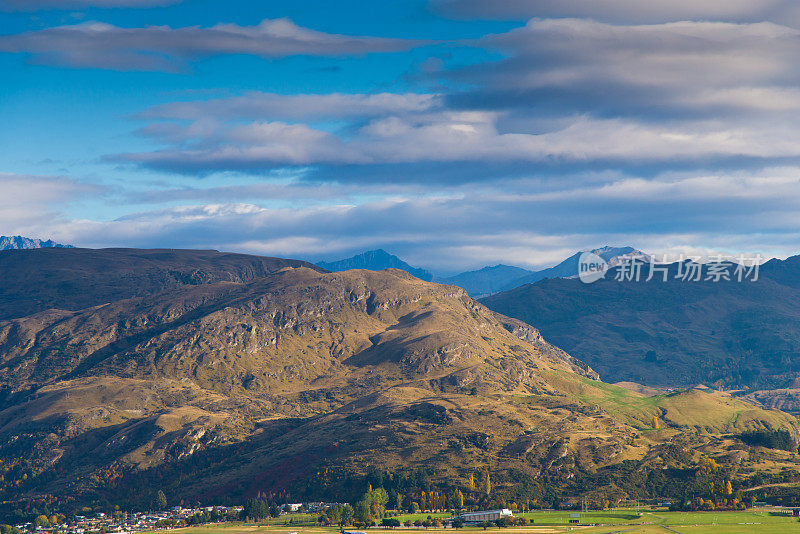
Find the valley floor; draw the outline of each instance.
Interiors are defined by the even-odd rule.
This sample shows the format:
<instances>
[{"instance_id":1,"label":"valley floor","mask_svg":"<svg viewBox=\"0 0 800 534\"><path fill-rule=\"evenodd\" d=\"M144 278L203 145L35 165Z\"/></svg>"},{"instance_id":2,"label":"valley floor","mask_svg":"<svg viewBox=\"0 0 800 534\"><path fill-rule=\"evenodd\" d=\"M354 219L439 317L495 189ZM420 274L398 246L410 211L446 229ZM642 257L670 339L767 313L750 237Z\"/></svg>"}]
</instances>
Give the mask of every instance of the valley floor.
<instances>
[{"instance_id":1,"label":"valley floor","mask_svg":"<svg viewBox=\"0 0 800 534\"><path fill-rule=\"evenodd\" d=\"M782 515L770 510L750 510L738 512L690 512L644 511L639 516L635 510L613 510L581 513L580 525L569 525L570 512L537 512L524 515L535 523L529 526L500 529L496 528L485 529L474 527L468 527L455 531L464 534L496 533L523 534L578 532L585 534L610 534L615 533L646 534L667 533L692 534L776 534L800 532L800 523L796 517ZM332 534L339 531L338 527L303 527L279 524L268 525L246 525L238 524L192 527L175 530L176 534L285 534L296 532L300 534ZM387 530L418 531L428 534L453 534L453 529L429 528L409 528L387 529L375 526L367 531L376 534ZM360 531L355 528L348 528L347 531ZM406 516L400 516L401 521Z\"/></svg>"}]
</instances>

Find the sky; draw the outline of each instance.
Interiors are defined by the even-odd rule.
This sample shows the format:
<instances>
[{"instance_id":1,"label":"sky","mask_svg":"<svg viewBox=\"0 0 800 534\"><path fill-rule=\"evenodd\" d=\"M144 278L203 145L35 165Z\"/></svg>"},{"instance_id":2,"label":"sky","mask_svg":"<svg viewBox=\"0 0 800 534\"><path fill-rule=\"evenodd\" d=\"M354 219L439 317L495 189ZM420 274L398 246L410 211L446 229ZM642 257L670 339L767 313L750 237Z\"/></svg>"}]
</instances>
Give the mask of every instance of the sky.
<instances>
[{"instance_id":1,"label":"sky","mask_svg":"<svg viewBox=\"0 0 800 534\"><path fill-rule=\"evenodd\" d=\"M442 275L499 263L535 268L549 266L581 249L630 245L651 253L795 255L800 251L800 7L790 0L515 0L293 1L197 0L0 0L0 234L41 238L88 247L199 248L318 260L336 259L380 247Z\"/></svg>"}]
</instances>

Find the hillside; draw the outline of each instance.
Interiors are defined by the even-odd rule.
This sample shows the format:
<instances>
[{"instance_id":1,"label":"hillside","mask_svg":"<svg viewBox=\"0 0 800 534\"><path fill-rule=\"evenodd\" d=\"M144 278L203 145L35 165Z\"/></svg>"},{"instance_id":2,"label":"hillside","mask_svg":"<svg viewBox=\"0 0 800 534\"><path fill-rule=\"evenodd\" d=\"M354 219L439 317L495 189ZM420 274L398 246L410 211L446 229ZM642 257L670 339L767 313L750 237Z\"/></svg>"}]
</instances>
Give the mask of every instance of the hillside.
<instances>
[{"instance_id":1,"label":"hillside","mask_svg":"<svg viewBox=\"0 0 800 534\"><path fill-rule=\"evenodd\" d=\"M0 320L30 315L51 308L67 310L78 310L123 299L169 291L179 287L225 281L236 282L247 282L289 266L304 266L314 269L320 269L303 261L234 254L205 250L167 250L43 248L30 250L9 250L0 255Z\"/></svg>"},{"instance_id":2,"label":"hillside","mask_svg":"<svg viewBox=\"0 0 800 534\"><path fill-rule=\"evenodd\" d=\"M148 506L158 487L174 498L237 501L264 491L309 498L347 498L363 490L364 478L374 472L395 473L411 491L421 491L421 478L443 489L462 482L468 474L492 470L497 496L520 498L522 485L537 498L578 491L598 469L625 481L624 461L659 471L667 462L690 466L705 456L722 457L738 445L724 435L750 429L784 429L797 437L795 418L710 391L692 390L649 397L597 381L593 370L547 342L535 328L487 309L459 288L424 282L400 270L328 272L289 260L247 257L246 265L287 266L251 279L175 285L168 291L143 294L77 310L48 310L0 322L0 471L3 476L0 494L5 501L66 495L76 503L123 496L130 506ZM149 258L150 251L78 250L62 257L62 273L81 273L81 264L107 265L107 279L123 279L130 265L121 261L115 274L114 257ZM170 251L167 269L214 255L192 251ZM219 255L220 273L242 266L241 259ZM772 463L776 469L795 466L796 454ZM662 429L653 429L653 417L663 420ZM652 491L641 485L628 491Z\"/></svg>"},{"instance_id":3,"label":"hillside","mask_svg":"<svg viewBox=\"0 0 800 534\"><path fill-rule=\"evenodd\" d=\"M685 282L674 278L678 265L671 265L669 281L616 282L614 270L603 280L590 284L571 279L547 279L486 298L481 301L496 311L536 325L548 339L594 367L608 381L632 381L654 386L686 386L703 383L732 388L746 386L758 388L791 387L800 372L800 263L796 257L785 261L773 260L762 266L757 282Z\"/></svg>"}]
</instances>

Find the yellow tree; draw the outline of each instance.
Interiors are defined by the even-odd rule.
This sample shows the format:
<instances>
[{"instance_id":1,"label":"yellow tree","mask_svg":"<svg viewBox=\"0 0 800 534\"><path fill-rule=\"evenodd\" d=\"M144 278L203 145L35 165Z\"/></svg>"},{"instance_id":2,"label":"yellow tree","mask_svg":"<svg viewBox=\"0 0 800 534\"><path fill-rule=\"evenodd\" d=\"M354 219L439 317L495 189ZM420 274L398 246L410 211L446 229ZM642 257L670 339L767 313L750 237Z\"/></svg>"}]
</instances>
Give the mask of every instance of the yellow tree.
<instances>
[{"instance_id":1,"label":"yellow tree","mask_svg":"<svg viewBox=\"0 0 800 534\"><path fill-rule=\"evenodd\" d=\"M727 480L725 484L725 494L729 496L733 493L732 485L730 480Z\"/></svg>"},{"instance_id":2,"label":"yellow tree","mask_svg":"<svg viewBox=\"0 0 800 534\"><path fill-rule=\"evenodd\" d=\"M491 492L491 484L490 475L488 471L487 471L485 475L484 484L484 491L488 496Z\"/></svg>"},{"instance_id":3,"label":"yellow tree","mask_svg":"<svg viewBox=\"0 0 800 534\"><path fill-rule=\"evenodd\" d=\"M468 483L468 487L469 489L474 491L475 490L475 486L474 477L472 473L470 473L469 476Z\"/></svg>"},{"instance_id":4,"label":"yellow tree","mask_svg":"<svg viewBox=\"0 0 800 534\"><path fill-rule=\"evenodd\" d=\"M457 509L462 509L464 505L464 497L462 492L458 489L456 489L455 492L455 504Z\"/></svg>"},{"instance_id":5,"label":"yellow tree","mask_svg":"<svg viewBox=\"0 0 800 534\"><path fill-rule=\"evenodd\" d=\"M658 418L659 417L653 416L653 420L652 425L654 429L659 429L660 427L660 422Z\"/></svg>"},{"instance_id":6,"label":"yellow tree","mask_svg":"<svg viewBox=\"0 0 800 534\"><path fill-rule=\"evenodd\" d=\"M427 508L427 503L426 494L424 491L421 493L420 500L420 507L422 511L426 510Z\"/></svg>"}]
</instances>

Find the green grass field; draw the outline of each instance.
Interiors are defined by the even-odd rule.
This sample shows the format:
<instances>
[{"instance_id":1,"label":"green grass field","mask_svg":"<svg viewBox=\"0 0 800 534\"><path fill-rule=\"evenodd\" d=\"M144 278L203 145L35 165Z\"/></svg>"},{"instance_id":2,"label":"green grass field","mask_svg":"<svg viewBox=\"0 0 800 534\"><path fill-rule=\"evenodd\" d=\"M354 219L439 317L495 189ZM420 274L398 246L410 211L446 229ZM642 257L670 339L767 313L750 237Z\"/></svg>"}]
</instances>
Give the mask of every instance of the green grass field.
<instances>
[{"instance_id":1,"label":"green grass field","mask_svg":"<svg viewBox=\"0 0 800 534\"><path fill-rule=\"evenodd\" d=\"M524 516L534 521L533 525L503 529L493 528L487 530L486 534L505 532L512 534L556 533L573 531L588 534L605 534L620 533L643 534L662 533L697 534L768 534L800 533L800 523L796 517L775 515L767 511L755 510L736 512L689 512L643 511L640 516L632 509L581 513L580 525L569 525L570 512L547 511L528 513ZM329 527L284 525L282 521L288 517L284 516L276 524L264 525L229 524L184 528L177 531L181 534L286 534L293 531L302 534L334 534L339 528ZM440 517L444 515L423 513L398 516L402 520L424 519L429 515ZM408 529L403 528L395 530L417 530L432 534L454 533L453 529ZM480 528L465 528L458 531L464 534L477 534L485 531ZM376 534L386 529L374 528L369 530Z\"/></svg>"}]
</instances>

